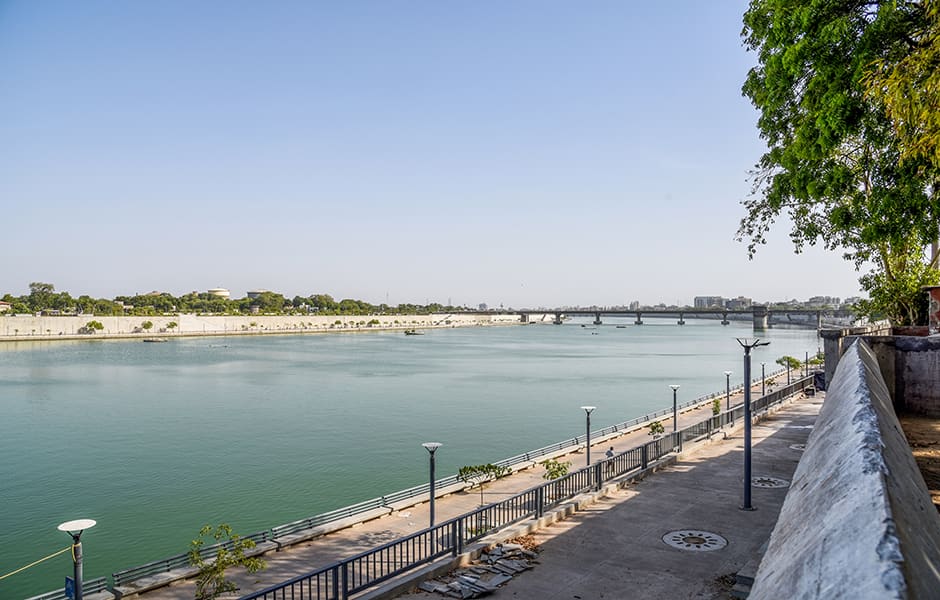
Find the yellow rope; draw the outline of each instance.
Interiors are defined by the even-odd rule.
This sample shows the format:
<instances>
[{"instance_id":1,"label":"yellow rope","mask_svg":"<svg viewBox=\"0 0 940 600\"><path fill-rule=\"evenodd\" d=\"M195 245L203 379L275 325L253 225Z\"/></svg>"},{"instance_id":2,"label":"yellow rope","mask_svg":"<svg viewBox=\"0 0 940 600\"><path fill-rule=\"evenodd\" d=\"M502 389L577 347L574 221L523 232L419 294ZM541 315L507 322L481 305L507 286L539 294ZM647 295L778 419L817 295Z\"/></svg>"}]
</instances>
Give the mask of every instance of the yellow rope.
<instances>
[{"instance_id":1,"label":"yellow rope","mask_svg":"<svg viewBox=\"0 0 940 600\"><path fill-rule=\"evenodd\" d=\"M38 564L44 561L48 560L61 554L73 548L71 545L59 551L11 572L4 575L0 576L0 580L1 580L25 570Z\"/></svg>"}]
</instances>

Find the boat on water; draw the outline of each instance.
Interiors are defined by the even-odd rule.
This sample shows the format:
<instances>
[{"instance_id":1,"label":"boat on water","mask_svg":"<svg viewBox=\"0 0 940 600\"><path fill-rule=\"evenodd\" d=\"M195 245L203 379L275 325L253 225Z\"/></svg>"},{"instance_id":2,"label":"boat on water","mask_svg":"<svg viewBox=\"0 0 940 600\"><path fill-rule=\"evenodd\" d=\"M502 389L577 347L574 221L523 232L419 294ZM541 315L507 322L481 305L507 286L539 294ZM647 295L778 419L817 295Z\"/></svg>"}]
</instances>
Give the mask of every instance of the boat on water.
<instances>
[{"instance_id":1,"label":"boat on water","mask_svg":"<svg viewBox=\"0 0 940 600\"><path fill-rule=\"evenodd\" d=\"M161 343L166 342L169 340L166 338L145 338L144 337L143 342L154 343Z\"/></svg>"},{"instance_id":2,"label":"boat on water","mask_svg":"<svg viewBox=\"0 0 940 600\"><path fill-rule=\"evenodd\" d=\"M616 325L616 328L621 329L623 329L627 327L626 325Z\"/></svg>"},{"instance_id":3,"label":"boat on water","mask_svg":"<svg viewBox=\"0 0 940 600\"><path fill-rule=\"evenodd\" d=\"M422 335L425 333L414 329L406 329L404 332L405 335Z\"/></svg>"}]
</instances>

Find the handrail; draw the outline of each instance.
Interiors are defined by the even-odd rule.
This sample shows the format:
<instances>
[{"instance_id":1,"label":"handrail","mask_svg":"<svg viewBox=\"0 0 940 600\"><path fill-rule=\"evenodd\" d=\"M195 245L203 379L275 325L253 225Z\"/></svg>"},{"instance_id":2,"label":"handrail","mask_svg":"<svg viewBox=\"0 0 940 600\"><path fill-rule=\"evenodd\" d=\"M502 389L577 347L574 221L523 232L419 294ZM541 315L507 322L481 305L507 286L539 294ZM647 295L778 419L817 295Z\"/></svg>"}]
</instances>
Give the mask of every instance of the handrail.
<instances>
[{"instance_id":1,"label":"handrail","mask_svg":"<svg viewBox=\"0 0 940 600\"><path fill-rule=\"evenodd\" d=\"M418 485L375 498L369 499L350 505L276 526L244 537L258 542L271 541L297 532L361 514L399 502L429 494L430 484L426 482ZM114 586L120 585L151 575L189 566L188 553L180 553L169 557L113 573ZM494 463L499 466L510 468L586 443L586 433L501 460ZM668 407L615 425L592 431L592 439L596 439L634 427L672 413L672 408ZM727 391L723 390L678 405L677 409L682 410L708 402L725 395ZM436 488L440 489L462 482L453 474L435 481ZM205 558L214 553L219 545L205 546L201 552ZM786 373L786 368L767 374L768 379ZM730 393L736 393L744 388L743 382L730 388Z\"/></svg>"},{"instance_id":2,"label":"handrail","mask_svg":"<svg viewBox=\"0 0 940 600\"><path fill-rule=\"evenodd\" d=\"M489 504L439 524L261 590L243 596L238 600L281 600L292 598L335 600L348 597L443 556L458 556L468 544L490 533L527 518L541 518L545 509L592 489L600 489L602 483L641 469L677 450L681 451L683 442L702 437L743 416L744 406L739 406L702 420L692 425L618 454L611 458L581 468L563 477L526 490L504 500ZM756 414L812 384L811 374L752 402L752 411Z\"/></svg>"},{"instance_id":3,"label":"handrail","mask_svg":"<svg viewBox=\"0 0 940 600\"><path fill-rule=\"evenodd\" d=\"M107 590L107 581L105 577L101 577L83 581L82 590L84 594L91 594ZM27 600L70 600L66 594L64 588L62 588L28 598Z\"/></svg>"}]
</instances>

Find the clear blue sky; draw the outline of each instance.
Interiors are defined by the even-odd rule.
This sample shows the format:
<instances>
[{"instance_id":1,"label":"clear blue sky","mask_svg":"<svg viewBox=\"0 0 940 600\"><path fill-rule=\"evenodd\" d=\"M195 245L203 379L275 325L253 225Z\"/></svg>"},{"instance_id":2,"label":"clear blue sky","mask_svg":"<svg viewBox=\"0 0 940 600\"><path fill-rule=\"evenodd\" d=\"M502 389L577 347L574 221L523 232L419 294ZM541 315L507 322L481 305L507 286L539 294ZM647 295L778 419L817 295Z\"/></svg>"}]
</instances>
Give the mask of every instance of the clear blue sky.
<instances>
[{"instance_id":1,"label":"clear blue sky","mask_svg":"<svg viewBox=\"0 0 940 600\"><path fill-rule=\"evenodd\" d=\"M51 282L60 290L105 297L157 290L178 294L220 286L241 297L247 289L268 288L289 296L317 293L389 303L431 301L516 306L691 302L694 295L752 296L755 300L857 295L857 273L836 253L814 250L795 256L784 224L750 263L743 244L732 241L749 187L747 173L764 149L755 126L756 114L739 90L753 57L739 41L745 0L650 2L235 2L21 1L0 2L0 221L3 233L0 292L27 293L29 281Z\"/></svg>"}]
</instances>

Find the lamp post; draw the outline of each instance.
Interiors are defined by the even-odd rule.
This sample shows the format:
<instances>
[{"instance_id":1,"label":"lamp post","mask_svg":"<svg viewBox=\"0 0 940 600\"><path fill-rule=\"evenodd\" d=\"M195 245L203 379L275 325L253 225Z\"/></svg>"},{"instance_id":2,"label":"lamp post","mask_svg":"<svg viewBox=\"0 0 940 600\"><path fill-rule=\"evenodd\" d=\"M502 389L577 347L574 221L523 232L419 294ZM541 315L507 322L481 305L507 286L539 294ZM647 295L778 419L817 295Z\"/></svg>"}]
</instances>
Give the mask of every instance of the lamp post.
<instances>
[{"instance_id":1,"label":"lamp post","mask_svg":"<svg viewBox=\"0 0 940 600\"><path fill-rule=\"evenodd\" d=\"M756 339L752 342L741 338L737 340L744 350L744 377L746 384L744 388L744 401L745 405L744 426L744 494L742 510L749 511L754 510L751 504L751 407L750 402L751 398L750 379L750 350L756 347L769 345L769 342Z\"/></svg>"},{"instance_id":2,"label":"lamp post","mask_svg":"<svg viewBox=\"0 0 940 600\"><path fill-rule=\"evenodd\" d=\"M669 386L673 392L673 428L674 434L677 430L677 391L681 386L677 384L673 384Z\"/></svg>"},{"instance_id":3,"label":"lamp post","mask_svg":"<svg viewBox=\"0 0 940 600\"><path fill-rule=\"evenodd\" d=\"M72 549L73 561L74 589L73 600L82 600L83 596L82 589L83 574L82 549L80 538L83 531L96 525L96 521L89 519L80 519L63 523L58 525L57 529L67 533L72 537L73 541Z\"/></svg>"},{"instance_id":4,"label":"lamp post","mask_svg":"<svg viewBox=\"0 0 940 600\"><path fill-rule=\"evenodd\" d=\"M430 520L429 527L433 527L435 520L435 451L443 445L438 442L426 442L421 445L429 452L429 498Z\"/></svg>"},{"instance_id":5,"label":"lamp post","mask_svg":"<svg viewBox=\"0 0 940 600\"><path fill-rule=\"evenodd\" d=\"M592 406L580 406L585 411L586 415L586 465L590 467L590 448L591 444L590 439L591 434L590 419L590 414L594 411L596 407Z\"/></svg>"},{"instance_id":6,"label":"lamp post","mask_svg":"<svg viewBox=\"0 0 940 600\"><path fill-rule=\"evenodd\" d=\"M805 351L804 368L804 377L808 376L808 351Z\"/></svg>"},{"instance_id":7,"label":"lamp post","mask_svg":"<svg viewBox=\"0 0 940 600\"><path fill-rule=\"evenodd\" d=\"M732 371L724 371L726 378L726 409L730 411L730 376L732 375Z\"/></svg>"},{"instance_id":8,"label":"lamp post","mask_svg":"<svg viewBox=\"0 0 940 600\"><path fill-rule=\"evenodd\" d=\"M762 361L761 365L762 369L762 397L766 395L766 382L765 367L766 363Z\"/></svg>"}]
</instances>

